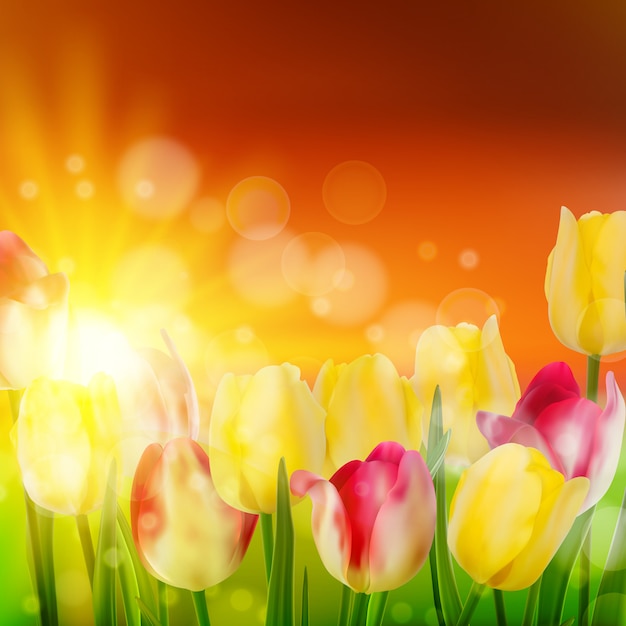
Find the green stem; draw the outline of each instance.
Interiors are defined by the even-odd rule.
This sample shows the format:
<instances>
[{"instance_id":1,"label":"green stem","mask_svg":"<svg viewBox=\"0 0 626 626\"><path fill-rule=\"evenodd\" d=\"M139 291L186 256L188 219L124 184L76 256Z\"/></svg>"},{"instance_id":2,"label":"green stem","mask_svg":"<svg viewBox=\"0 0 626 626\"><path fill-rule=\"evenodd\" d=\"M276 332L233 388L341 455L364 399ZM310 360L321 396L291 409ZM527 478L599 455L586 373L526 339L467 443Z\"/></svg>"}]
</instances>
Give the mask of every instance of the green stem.
<instances>
[{"instance_id":1,"label":"green stem","mask_svg":"<svg viewBox=\"0 0 626 626\"><path fill-rule=\"evenodd\" d=\"M265 565L267 583L269 583L272 565L274 536L273 538L273 525L272 514L260 512L260 517Z\"/></svg>"},{"instance_id":2,"label":"green stem","mask_svg":"<svg viewBox=\"0 0 626 626\"><path fill-rule=\"evenodd\" d=\"M589 626L588 610L590 599L590 565L591 543L591 523L583 539L582 550L580 555L579 572L579 593L578 608L579 626ZM597 355L590 355L587 359L587 369L586 398L597 403L599 375L601 357Z\"/></svg>"},{"instance_id":3,"label":"green stem","mask_svg":"<svg viewBox=\"0 0 626 626\"><path fill-rule=\"evenodd\" d=\"M439 626L445 626L445 622L440 593L437 564L437 554L434 544L429 553L429 559L431 580L433 595L434 606L436 613Z\"/></svg>"},{"instance_id":4,"label":"green stem","mask_svg":"<svg viewBox=\"0 0 626 626\"><path fill-rule=\"evenodd\" d=\"M368 606L370 596L365 593L355 593L350 622L349 621L350 626L365 626L366 622Z\"/></svg>"},{"instance_id":5,"label":"green stem","mask_svg":"<svg viewBox=\"0 0 626 626\"><path fill-rule=\"evenodd\" d=\"M167 584L157 579L157 590L159 611L159 615L158 615L161 626L169 626L169 612L168 607L167 588Z\"/></svg>"},{"instance_id":6,"label":"green stem","mask_svg":"<svg viewBox=\"0 0 626 626\"><path fill-rule=\"evenodd\" d=\"M191 592L195 609L197 620L199 626L210 626L210 622L207 605L205 591L204 590L198 591Z\"/></svg>"},{"instance_id":7,"label":"green stem","mask_svg":"<svg viewBox=\"0 0 626 626\"><path fill-rule=\"evenodd\" d=\"M381 626L383 621L384 613L386 608L389 591L384 591L382 592L376 592L371 595L368 607L367 613L366 626Z\"/></svg>"},{"instance_id":8,"label":"green stem","mask_svg":"<svg viewBox=\"0 0 626 626\"><path fill-rule=\"evenodd\" d=\"M538 597L541 584L541 577L528 589L528 593L521 626L532 626L534 621Z\"/></svg>"},{"instance_id":9,"label":"green stem","mask_svg":"<svg viewBox=\"0 0 626 626\"><path fill-rule=\"evenodd\" d=\"M82 549L91 587L93 588L93 583L95 560L95 554L88 519L86 515L77 515L76 520L77 526Z\"/></svg>"},{"instance_id":10,"label":"green stem","mask_svg":"<svg viewBox=\"0 0 626 626\"><path fill-rule=\"evenodd\" d=\"M342 585L342 591L338 622L338 626L348 626L354 597L352 590L346 585Z\"/></svg>"},{"instance_id":11,"label":"green stem","mask_svg":"<svg viewBox=\"0 0 626 626\"><path fill-rule=\"evenodd\" d=\"M493 595L495 604L495 608L497 621L498 626L507 626L507 621L506 616L504 599L502 590L497 589L493 589Z\"/></svg>"},{"instance_id":12,"label":"green stem","mask_svg":"<svg viewBox=\"0 0 626 626\"><path fill-rule=\"evenodd\" d=\"M477 606L481 596L485 588L485 586L474 581L470 590L468 596L458 620L455 626L468 626L471 618Z\"/></svg>"},{"instance_id":13,"label":"green stem","mask_svg":"<svg viewBox=\"0 0 626 626\"><path fill-rule=\"evenodd\" d=\"M34 574L34 584L38 598L39 606L40 619L42 626L49 626L52 622L47 597L39 529L38 517L35 509L35 505L25 491L25 505L28 534L32 553Z\"/></svg>"}]
</instances>

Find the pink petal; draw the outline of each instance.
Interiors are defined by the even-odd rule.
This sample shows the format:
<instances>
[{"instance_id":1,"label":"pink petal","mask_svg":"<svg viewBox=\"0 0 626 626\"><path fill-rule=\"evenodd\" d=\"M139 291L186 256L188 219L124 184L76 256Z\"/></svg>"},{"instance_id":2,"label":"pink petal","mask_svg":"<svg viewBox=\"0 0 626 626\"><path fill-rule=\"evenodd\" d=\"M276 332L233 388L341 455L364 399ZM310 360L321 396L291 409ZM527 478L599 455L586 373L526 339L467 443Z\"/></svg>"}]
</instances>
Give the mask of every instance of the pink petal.
<instances>
[{"instance_id":1,"label":"pink petal","mask_svg":"<svg viewBox=\"0 0 626 626\"><path fill-rule=\"evenodd\" d=\"M378 460L379 461L384 461L398 465L406 451L404 447L395 441L386 441L377 445L367 457L366 462Z\"/></svg>"},{"instance_id":2,"label":"pink petal","mask_svg":"<svg viewBox=\"0 0 626 626\"><path fill-rule=\"evenodd\" d=\"M387 498L380 508L371 533L369 557L370 583L367 593L394 589L407 582L416 574L423 565L428 555L434 535L436 518L436 504L434 488L429 471L420 454L415 451L407 451L401 460L398 469L397 479Z\"/></svg>"},{"instance_id":3,"label":"pink petal","mask_svg":"<svg viewBox=\"0 0 626 626\"><path fill-rule=\"evenodd\" d=\"M347 573L350 557L352 538L350 521L344 505L335 486L330 482L310 472L303 470L297 470L292 474L290 483L291 491L298 496L310 495L313 504L312 515L312 533L318 552L323 563L330 574L344 584L348 584Z\"/></svg>"},{"instance_id":4,"label":"pink petal","mask_svg":"<svg viewBox=\"0 0 626 626\"><path fill-rule=\"evenodd\" d=\"M608 372L606 377L607 403L605 408L597 419L595 434L587 474L590 481L590 489L581 509L581 512L596 504L604 495L608 489L615 475L620 455L626 415L624 400L623 396L615 380L613 372Z\"/></svg>"},{"instance_id":5,"label":"pink petal","mask_svg":"<svg viewBox=\"0 0 626 626\"><path fill-rule=\"evenodd\" d=\"M537 449L544 454L553 468L560 472L565 473L561 461L544 435L534 426L516 419L484 411L478 411L476 417L477 426L488 441L492 449L506 443L516 443Z\"/></svg>"},{"instance_id":6,"label":"pink petal","mask_svg":"<svg viewBox=\"0 0 626 626\"><path fill-rule=\"evenodd\" d=\"M519 420L532 424L542 410L550 404L567 399L580 397L580 390L568 365L562 362L555 362L546 366L539 371L528 386L522 397L518 402L512 416Z\"/></svg>"},{"instance_id":7,"label":"pink petal","mask_svg":"<svg viewBox=\"0 0 626 626\"><path fill-rule=\"evenodd\" d=\"M600 406L584 398L566 400L549 405L538 417L535 421L535 427L549 443L561 462L567 480L577 476L587 476L594 435L597 421L601 412Z\"/></svg>"}]
</instances>

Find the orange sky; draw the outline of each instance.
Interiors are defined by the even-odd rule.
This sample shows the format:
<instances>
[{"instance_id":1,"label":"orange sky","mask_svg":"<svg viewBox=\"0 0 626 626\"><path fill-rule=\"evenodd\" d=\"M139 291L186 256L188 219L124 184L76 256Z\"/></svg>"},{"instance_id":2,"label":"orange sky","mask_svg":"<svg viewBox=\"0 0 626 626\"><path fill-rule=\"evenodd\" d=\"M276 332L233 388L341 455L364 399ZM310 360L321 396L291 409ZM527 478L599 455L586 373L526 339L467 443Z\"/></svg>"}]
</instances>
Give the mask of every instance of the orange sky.
<instances>
[{"instance_id":1,"label":"orange sky","mask_svg":"<svg viewBox=\"0 0 626 626\"><path fill-rule=\"evenodd\" d=\"M324 359L349 360L367 351L387 351L403 373L410 375L413 344L420 327L444 318L446 297L462 288L461 296L490 295L499 306L505 347L515 362L523 386L544 362L565 358L583 380L584 358L561 347L549 330L543 288L545 260L555 240L560 206L566 205L578 216L592 209L608 212L624 208L626 149L626 36L626 9L621 2L602 3L602 9L579 3L527 2L516 8L495 1L449 5L411 1L368 3L137 2L54 3L5 1L0 29L0 212L4 227L17 231L53 268L69 272L76 306L92 306L119 320L134 341L159 343L158 327L166 326L191 366L198 386L211 385L207 351L221 334L250 328L266 349L269 361L296 360L310 377ZM291 200L288 233L323 232L342 244L367 250L386 286L375 299L375 277L361 260L353 308L372 311L351 325L315 313L312 299L299 294L285 302L253 301L232 285L232 256L249 261L246 271L253 288L264 251L239 237L226 223L210 233L194 225L195 202L208 198L224 205L232 187L249 176L268 176L281 184ZM176 141L193 157L199 180L187 204L166 220L134 213L119 185L121 163L133 145L156 136ZM385 180L387 195L383 210L367 224L344 224L328 213L321 193L327 175L338 164L352 159L372 164ZM153 268L127 258L147 244L172 253L176 263ZM434 242L437 255L426 261L418 252L421 243ZM85 166L75 173L67 166L70 155L79 155ZM182 287L168 274L179 261L184 274ZM458 256L469 250L471 267L463 267ZM36 194L24 197L24 184L35 183ZM614 364L626 382L623 363ZM145 307L133 318L131 307Z\"/></svg>"}]
</instances>

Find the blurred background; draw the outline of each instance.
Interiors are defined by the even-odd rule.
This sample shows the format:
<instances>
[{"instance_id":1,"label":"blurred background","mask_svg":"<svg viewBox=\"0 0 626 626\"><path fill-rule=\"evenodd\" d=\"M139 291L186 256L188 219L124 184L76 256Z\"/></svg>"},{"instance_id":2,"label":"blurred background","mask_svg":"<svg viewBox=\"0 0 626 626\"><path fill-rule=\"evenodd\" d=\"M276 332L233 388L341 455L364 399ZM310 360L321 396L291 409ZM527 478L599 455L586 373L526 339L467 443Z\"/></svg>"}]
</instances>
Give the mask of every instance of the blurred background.
<instances>
[{"instance_id":1,"label":"blurred background","mask_svg":"<svg viewBox=\"0 0 626 626\"><path fill-rule=\"evenodd\" d=\"M182 0L176 3L3 0L0 24L0 227L17 232L54 271L65 271L70 278L72 315L90 355L103 355L112 335L132 345L164 348L159 331L166 328L192 373L206 420L217 383L224 372L249 373L269 363L294 362L311 384L324 360L349 361L364 353L384 352L403 375L412 375L415 344L422 330L433 323L482 322L497 314L505 347L515 364L522 390L540 367L551 360L567 360L584 386L585 358L562 347L550 331L543 288L546 259L555 242L561 205L575 213L623 211L626 192L626 4L529 1L516 6L491 0L450 4L397 0L386 2L247 3ZM33 599L26 567L22 491L10 444L8 406L0 426L1 623L34 624ZM264 593L258 536L240 573L208 594L216 625L234 613L242 624L262 624ZM60 608L65 624L89 624L90 600L72 519L57 523ZM320 565L308 533L308 503L296 507L301 527L299 559L311 569L313 608L334 618L340 590ZM427 571L390 597L387 623L435 623ZM604 516L612 530L624 482L624 473ZM626 368L622 358L611 359L610 365L624 389ZM192 606L182 593L173 603L183 612Z\"/></svg>"}]
</instances>

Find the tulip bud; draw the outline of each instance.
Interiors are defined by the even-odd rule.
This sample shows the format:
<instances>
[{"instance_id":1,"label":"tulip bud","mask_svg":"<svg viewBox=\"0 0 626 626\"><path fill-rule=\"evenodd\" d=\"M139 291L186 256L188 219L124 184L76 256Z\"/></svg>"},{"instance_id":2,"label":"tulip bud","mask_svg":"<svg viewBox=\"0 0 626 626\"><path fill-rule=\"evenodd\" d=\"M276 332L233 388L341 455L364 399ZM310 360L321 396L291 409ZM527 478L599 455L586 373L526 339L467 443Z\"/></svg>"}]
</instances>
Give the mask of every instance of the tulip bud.
<instances>
[{"instance_id":1,"label":"tulip bud","mask_svg":"<svg viewBox=\"0 0 626 626\"><path fill-rule=\"evenodd\" d=\"M589 488L589 480L583 476L566 481L561 473L551 468L549 462L539 451L513 443L509 443L495 448L464 471L460 478L450 506L448 537L449 548L459 564L477 583L503 590L520 590L532 585L543 572L572 526Z\"/></svg>"},{"instance_id":2,"label":"tulip bud","mask_svg":"<svg viewBox=\"0 0 626 626\"><path fill-rule=\"evenodd\" d=\"M350 460L364 457L381 441L396 441L407 448L419 449L422 441L422 408L407 378L399 376L395 367L389 358L381 354L361 356L348 364L334 365L332 360L327 361L322 367L314 385L313 393L327 411L326 424L328 475Z\"/></svg>"},{"instance_id":3,"label":"tulip bud","mask_svg":"<svg viewBox=\"0 0 626 626\"><path fill-rule=\"evenodd\" d=\"M62 514L75 515L86 514L102 506L106 485L106 468L113 453L120 422L120 415L115 388L111 378L103 374L95 375L87 387L64 381L54 381L43 377L35 380L26 388L20 406L18 418L11 433L26 491L32 500L43 508Z\"/></svg>"},{"instance_id":4,"label":"tulip bud","mask_svg":"<svg viewBox=\"0 0 626 626\"><path fill-rule=\"evenodd\" d=\"M582 215L578 221L566 207L562 207L556 244L548 258L545 280L545 287L550 325L559 341L573 350L589 355L608 355L626 350L626 325L624 279L626 268L626 210L604 215L596 211Z\"/></svg>"},{"instance_id":5,"label":"tulip bud","mask_svg":"<svg viewBox=\"0 0 626 626\"><path fill-rule=\"evenodd\" d=\"M199 444L189 438L175 438L163 446L155 443L147 447L140 460L133 484L131 506L131 523L135 545L145 567L158 579L168 584L193 591L199 591L217 584L232 574L239 566L247 550L259 516L245 513L229 506L218 496L212 479L208 456Z\"/></svg>"},{"instance_id":6,"label":"tulip bud","mask_svg":"<svg viewBox=\"0 0 626 626\"><path fill-rule=\"evenodd\" d=\"M67 331L69 282L63 273L50 274L42 260L16 235L9 231L0 231L0 389L23 389L38 376L57 376L62 370Z\"/></svg>"},{"instance_id":7,"label":"tulip bud","mask_svg":"<svg viewBox=\"0 0 626 626\"><path fill-rule=\"evenodd\" d=\"M501 413L511 412L520 396L519 384L513 363L505 352L495 316L491 316L485 323L482 330L472 324L462 323L454 327L438 325L427 328L421 335L416 348L415 373L411 381L418 397L424 406L429 407L425 417L429 417L436 385L440 387L444 430L451 429L451 437L446 456L447 461L452 464L468 464L478 459L489 450L488 444L477 428L475 419L476 413L479 409Z\"/></svg>"},{"instance_id":8,"label":"tulip bud","mask_svg":"<svg viewBox=\"0 0 626 626\"><path fill-rule=\"evenodd\" d=\"M294 471L291 481L291 491L298 496L309 494L313 502L312 521L313 536L320 558L331 575L357 592L391 591L409 581L419 570L427 558L434 536L436 516L435 492L430 474L420 454L413 450L407 451L397 442L383 442L376 447L364 461L354 460L344 465L328 480L305 470Z\"/></svg>"},{"instance_id":9,"label":"tulip bud","mask_svg":"<svg viewBox=\"0 0 626 626\"><path fill-rule=\"evenodd\" d=\"M624 400L612 372L608 372L606 377L607 403L604 410L594 402L580 396L580 390L569 367L566 363L556 362L543 367L529 384L510 417L482 411L477 414L477 425L492 448L508 442L513 442L538 449L545 455L553 468L560 472L568 479L578 476L586 476L590 481L590 489L580 511L583 512L598 502L608 490L617 470L621 449L626 416Z\"/></svg>"},{"instance_id":10,"label":"tulip bud","mask_svg":"<svg viewBox=\"0 0 626 626\"><path fill-rule=\"evenodd\" d=\"M277 476L276 471L281 457L285 458L287 469L306 468L316 472L321 472L325 455L324 410L316 401L305 381L301 380L299 368L288 363L263 367L254 375L236 376L230 373L223 377L216 391L209 428L209 452L214 483L219 494L227 503L243 511L273 513L276 509Z\"/></svg>"}]
</instances>

